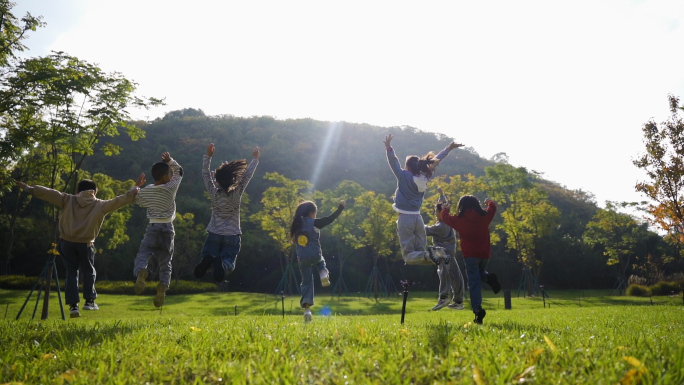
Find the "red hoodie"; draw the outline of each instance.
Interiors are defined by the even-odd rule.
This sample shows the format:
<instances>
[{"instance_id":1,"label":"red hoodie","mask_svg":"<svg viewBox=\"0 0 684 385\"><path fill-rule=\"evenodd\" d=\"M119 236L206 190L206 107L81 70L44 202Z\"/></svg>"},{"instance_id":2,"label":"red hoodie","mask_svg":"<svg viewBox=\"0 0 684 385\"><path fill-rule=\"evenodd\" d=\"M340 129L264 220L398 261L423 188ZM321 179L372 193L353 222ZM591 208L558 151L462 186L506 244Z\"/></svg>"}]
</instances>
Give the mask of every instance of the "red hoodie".
<instances>
[{"instance_id":1,"label":"red hoodie","mask_svg":"<svg viewBox=\"0 0 684 385\"><path fill-rule=\"evenodd\" d=\"M461 218L455 215L450 215L449 209L442 210L440 215L442 221L452 227L459 233L462 253L464 258L472 257L479 258L490 258L490 237L489 226L497 210L496 202L488 201L487 214L483 216L473 209L468 209Z\"/></svg>"}]
</instances>

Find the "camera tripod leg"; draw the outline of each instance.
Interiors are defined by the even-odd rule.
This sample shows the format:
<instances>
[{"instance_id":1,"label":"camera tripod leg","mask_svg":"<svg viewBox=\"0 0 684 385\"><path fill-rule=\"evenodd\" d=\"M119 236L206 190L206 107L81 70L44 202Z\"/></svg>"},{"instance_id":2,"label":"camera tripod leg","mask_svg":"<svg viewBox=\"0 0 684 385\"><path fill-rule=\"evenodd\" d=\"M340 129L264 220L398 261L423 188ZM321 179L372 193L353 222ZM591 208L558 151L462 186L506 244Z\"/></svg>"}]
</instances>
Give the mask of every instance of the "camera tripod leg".
<instances>
[{"instance_id":1,"label":"camera tripod leg","mask_svg":"<svg viewBox=\"0 0 684 385\"><path fill-rule=\"evenodd\" d=\"M19 319L29 300L33 292L36 288L41 279L45 274L45 272L48 266L46 265L34 284L30 292L20 310L17 315L15 319L17 320ZM34 310L34 314L35 316L35 312Z\"/></svg>"}]
</instances>

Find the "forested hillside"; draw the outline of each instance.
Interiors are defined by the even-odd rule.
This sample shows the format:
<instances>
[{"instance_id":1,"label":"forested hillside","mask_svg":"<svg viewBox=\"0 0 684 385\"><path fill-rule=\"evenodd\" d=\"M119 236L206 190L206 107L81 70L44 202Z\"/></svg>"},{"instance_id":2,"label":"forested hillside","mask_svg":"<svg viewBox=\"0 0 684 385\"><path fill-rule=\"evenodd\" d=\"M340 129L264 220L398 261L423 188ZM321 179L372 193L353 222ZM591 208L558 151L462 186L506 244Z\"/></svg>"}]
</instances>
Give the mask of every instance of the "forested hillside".
<instances>
[{"instance_id":1,"label":"forested hillside","mask_svg":"<svg viewBox=\"0 0 684 385\"><path fill-rule=\"evenodd\" d=\"M209 142L216 145L212 169L224 161L250 157L255 145L261 148L260 164L243 198L243 240L235 272L229 277L231 290L269 292L275 290L292 255L287 246L264 228L259 218L289 208L284 202L262 202L266 188L284 188L283 182L267 175L310 182L312 186L297 192L300 197L314 197L319 205L319 216L332 212L338 199L348 200L346 225L323 229L322 241L324 253L335 283L344 260L343 278L350 291L364 291L372 268L377 262L383 279L389 278L398 286L398 279L409 278L418 281L421 289L436 290L438 283L435 267L406 267L401 260L393 228L396 217L388 206L397 183L388 166L382 141L389 132L396 136L392 143L401 161L407 155L441 151L453 139L407 127L376 127L371 125L316 121L311 119L279 120L269 117L206 116L199 110L188 109L173 112L153 122L137 122L136 126L145 131L144 137L136 141L123 135L100 141L97 146L119 146L119 155L107 156L98 151L84 160L82 176L97 177L100 188L99 197L106 198L124 191L142 171L151 183L150 168L166 150L184 167L184 177L177 196L176 247L174 258L174 278L192 279L192 267L198 260L210 214L210 205L201 180L202 157ZM499 200L500 210L492 226L495 242L490 269L501 274L507 287L517 289L523 276L529 285L536 279L548 288L609 288L615 286L617 278L643 272L635 264L647 265L647 256L660 259L667 251L659 237L635 221L632 227L642 231L631 260L619 257L616 263L608 265L604 253L607 243L587 242L587 225L600 211L589 193L570 191L521 168L480 158L475 149L455 150L442 162L426 196L425 215L426 224L434 220L430 204L434 203L436 186L442 186L455 203L463 193ZM147 222L143 208L132 206L109 218L97 242L99 253L96 259L99 279L132 280L132 263ZM34 198L19 217L12 256L6 268L14 274L36 275L52 240L48 237L50 225L41 219L49 205ZM362 210L377 198L382 205L388 224L383 230L388 244L383 246L360 228L370 210ZM666 270L666 264L660 263L659 274Z\"/></svg>"}]
</instances>

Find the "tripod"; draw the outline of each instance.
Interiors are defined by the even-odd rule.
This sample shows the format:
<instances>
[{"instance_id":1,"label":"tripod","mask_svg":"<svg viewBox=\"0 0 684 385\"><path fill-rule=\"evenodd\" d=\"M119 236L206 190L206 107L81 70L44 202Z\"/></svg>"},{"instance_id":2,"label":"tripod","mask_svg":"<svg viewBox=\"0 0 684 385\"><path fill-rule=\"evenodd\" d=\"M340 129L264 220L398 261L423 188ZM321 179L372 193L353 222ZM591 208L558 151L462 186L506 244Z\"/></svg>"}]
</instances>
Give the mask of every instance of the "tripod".
<instances>
[{"instance_id":1,"label":"tripod","mask_svg":"<svg viewBox=\"0 0 684 385\"><path fill-rule=\"evenodd\" d=\"M54 271L58 296L62 319L66 321L61 295L60 287L55 260L56 256L52 255L46 263L41 273L37 279L19 312L16 317L16 321L19 319L33 292L40 282L41 286L37 296L36 302L32 316L34 320L43 289L45 286L45 295L41 319L44 320L48 318L48 311L49 297L51 285L52 273Z\"/></svg>"}]
</instances>

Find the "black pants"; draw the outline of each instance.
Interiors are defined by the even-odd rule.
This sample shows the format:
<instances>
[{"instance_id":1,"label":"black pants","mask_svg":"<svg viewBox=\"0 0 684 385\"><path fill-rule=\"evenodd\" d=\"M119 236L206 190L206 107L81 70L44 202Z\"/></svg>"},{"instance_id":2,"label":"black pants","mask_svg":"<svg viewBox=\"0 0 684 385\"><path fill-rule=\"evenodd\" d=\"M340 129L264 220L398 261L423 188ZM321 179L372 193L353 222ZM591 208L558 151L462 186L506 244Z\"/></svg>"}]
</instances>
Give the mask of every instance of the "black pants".
<instances>
[{"instance_id":1,"label":"black pants","mask_svg":"<svg viewBox=\"0 0 684 385\"><path fill-rule=\"evenodd\" d=\"M84 279L83 286L83 298L86 300L94 300L97 296L95 286L96 272L94 266L94 262L95 248L93 244L81 243L75 243L60 239L59 242L58 250L64 259L67 269L65 295L65 302L70 305L79 304L78 284L79 276L79 269L83 274Z\"/></svg>"}]
</instances>

